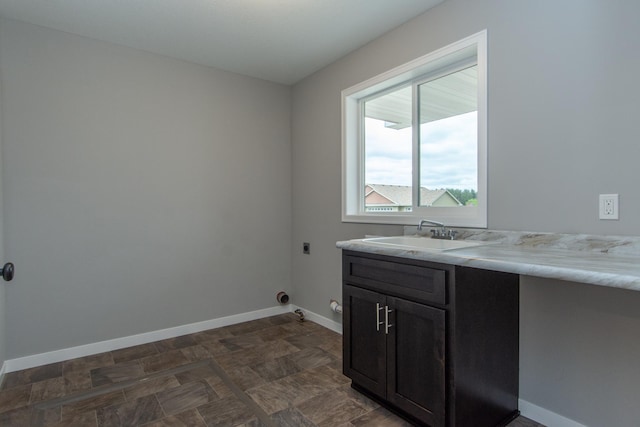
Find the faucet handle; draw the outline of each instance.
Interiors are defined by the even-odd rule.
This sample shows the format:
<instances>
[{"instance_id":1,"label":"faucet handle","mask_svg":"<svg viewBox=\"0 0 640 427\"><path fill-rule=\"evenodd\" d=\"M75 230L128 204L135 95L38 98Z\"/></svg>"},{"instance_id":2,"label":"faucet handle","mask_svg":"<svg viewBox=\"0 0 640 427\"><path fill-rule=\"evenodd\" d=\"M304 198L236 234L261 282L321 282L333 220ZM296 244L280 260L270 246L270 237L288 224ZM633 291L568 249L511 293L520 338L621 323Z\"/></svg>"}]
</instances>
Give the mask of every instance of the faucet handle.
<instances>
[{"instance_id":1,"label":"faucet handle","mask_svg":"<svg viewBox=\"0 0 640 427\"><path fill-rule=\"evenodd\" d=\"M455 239L458 232L454 230L445 228L441 228L443 229L432 229L430 230L432 239L433 238L440 239L446 239L453 240Z\"/></svg>"}]
</instances>

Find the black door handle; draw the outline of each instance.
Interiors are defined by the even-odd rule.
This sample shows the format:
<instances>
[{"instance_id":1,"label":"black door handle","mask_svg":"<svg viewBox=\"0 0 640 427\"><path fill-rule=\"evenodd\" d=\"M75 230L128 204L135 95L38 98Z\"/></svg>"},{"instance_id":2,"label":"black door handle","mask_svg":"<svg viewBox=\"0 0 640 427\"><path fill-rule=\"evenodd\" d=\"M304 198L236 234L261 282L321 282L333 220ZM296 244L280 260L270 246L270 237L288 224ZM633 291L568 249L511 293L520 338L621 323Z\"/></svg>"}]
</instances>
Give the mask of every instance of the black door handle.
<instances>
[{"instance_id":1,"label":"black door handle","mask_svg":"<svg viewBox=\"0 0 640 427\"><path fill-rule=\"evenodd\" d=\"M6 281L10 281L13 279L15 271L15 267L14 267L13 263L7 263L1 268L0 269L0 276Z\"/></svg>"}]
</instances>

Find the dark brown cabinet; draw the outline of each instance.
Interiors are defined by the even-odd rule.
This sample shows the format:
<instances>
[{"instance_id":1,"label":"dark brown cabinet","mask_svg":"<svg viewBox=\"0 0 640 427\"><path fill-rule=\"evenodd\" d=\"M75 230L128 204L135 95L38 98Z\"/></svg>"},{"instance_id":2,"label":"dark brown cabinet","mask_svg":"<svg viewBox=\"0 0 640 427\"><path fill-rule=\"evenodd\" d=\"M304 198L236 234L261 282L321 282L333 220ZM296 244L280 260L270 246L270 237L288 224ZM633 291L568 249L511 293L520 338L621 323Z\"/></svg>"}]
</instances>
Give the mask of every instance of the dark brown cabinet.
<instances>
[{"instance_id":1,"label":"dark brown cabinet","mask_svg":"<svg viewBox=\"0 0 640 427\"><path fill-rule=\"evenodd\" d=\"M444 418L444 389L445 377L444 366L445 310L435 308L345 284L344 300L348 301L350 324L348 334L351 345L346 347L345 360L348 360L348 375L358 384L402 409L408 413L433 425L441 425Z\"/></svg>"},{"instance_id":2,"label":"dark brown cabinet","mask_svg":"<svg viewBox=\"0 0 640 427\"><path fill-rule=\"evenodd\" d=\"M480 427L506 424L517 415L518 377L518 275L355 252L345 251L343 255L343 307L344 373L352 379L352 386L403 416L413 423L431 426L467 426Z\"/></svg>"}]
</instances>

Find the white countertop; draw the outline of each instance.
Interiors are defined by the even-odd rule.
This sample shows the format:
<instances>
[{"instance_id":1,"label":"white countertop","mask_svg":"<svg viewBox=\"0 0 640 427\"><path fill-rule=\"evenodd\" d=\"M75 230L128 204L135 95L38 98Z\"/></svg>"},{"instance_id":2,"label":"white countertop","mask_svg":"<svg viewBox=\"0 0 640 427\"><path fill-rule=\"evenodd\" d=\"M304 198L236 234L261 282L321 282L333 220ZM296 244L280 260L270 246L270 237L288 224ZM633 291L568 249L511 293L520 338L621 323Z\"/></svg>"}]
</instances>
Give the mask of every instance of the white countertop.
<instances>
[{"instance_id":1,"label":"white countertop","mask_svg":"<svg viewBox=\"0 0 640 427\"><path fill-rule=\"evenodd\" d=\"M337 242L337 247L341 249L450 264L541 277L640 291L640 238L634 237L579 235L544 233L527 233L478 230L469 230L461 233L461 239L486 242L488 245L445 251L423 250L397 246L376 244L360 239Z\"/></svg>"}]
</instances>

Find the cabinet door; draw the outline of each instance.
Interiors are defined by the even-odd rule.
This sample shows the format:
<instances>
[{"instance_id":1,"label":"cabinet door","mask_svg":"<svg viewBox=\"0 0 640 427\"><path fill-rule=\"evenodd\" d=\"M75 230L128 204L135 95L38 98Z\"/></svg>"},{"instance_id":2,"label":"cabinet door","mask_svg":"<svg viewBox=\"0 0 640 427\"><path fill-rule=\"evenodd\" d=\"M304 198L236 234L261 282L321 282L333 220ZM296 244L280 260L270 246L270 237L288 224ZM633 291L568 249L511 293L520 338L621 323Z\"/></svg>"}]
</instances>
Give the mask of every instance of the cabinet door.
<instances>
[{"instance_id":1,"label":"cabinet door","mask_svg":"<svg viewBox=\"0 0 640 427\"><path fill-rule=\"evenodd\" d=\"M385 295L344 284L343 289L343 364L344 374L352 379L355 383L384 398L386 385L385 344L384 324L378 324L378 320L383 321L385 301Z\"/></svg>"},{"instance_id":2,"label":"cabinet door","mask_svg":"<svg viewBox=\"0 0 640 427\"><path fill-rule=\"evenodd\" d=\"M445 311L435 308L397 298L387 297L387 304L392 311L389 315L389 328L387 338L387 400L399 408L434 427L444 426L445 420Z\"/></svg>"}]
</instances>

